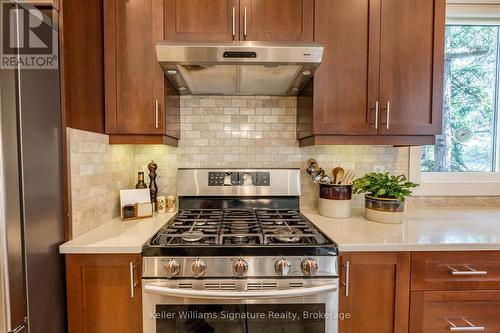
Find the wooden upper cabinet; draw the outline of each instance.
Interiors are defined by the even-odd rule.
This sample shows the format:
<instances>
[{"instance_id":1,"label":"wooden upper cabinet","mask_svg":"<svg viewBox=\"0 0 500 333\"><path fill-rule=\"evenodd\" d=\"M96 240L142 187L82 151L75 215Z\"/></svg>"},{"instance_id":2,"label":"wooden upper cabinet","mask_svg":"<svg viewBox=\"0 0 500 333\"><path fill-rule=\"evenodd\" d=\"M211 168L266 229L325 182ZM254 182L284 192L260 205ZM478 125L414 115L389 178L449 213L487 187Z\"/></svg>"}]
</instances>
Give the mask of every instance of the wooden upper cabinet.
<instances>
[{"instance_id":1,"label":"wooden upper cabinet","mask_svg":"<svg viewBox=\"0 0 500 333\"><path fill-rule=\"evenodd\" d=\"M165 117L165 97L164 74L156 59L155 44L163 39L164 34L163 23L163 0L106 0L104 4L105 76L106 108L106 133L111 134L166 134Z\"/></svg>"},{"instance_id":2,"label":"wooden upper cabinet","mask_svg":"<svg viewBox=\"0 0 500 333\"><path fill-rule=\"evenodd\" d=\"M340 289L340 313L350 313L350 319L345 319L340 321L339 333L375 332L380 333L408 333L410 275L410 254L406 252L372 252L368 253L354 252L352 253L344 253L341 258L340 279L342 287Z\"/></svg>"},{"instance_id":3,"label":"wooden upper cabinet","mask_svg":"<svg viewBox=\"0 0 500 333\"><path fill-rule=\"evenodd\" d=\"M379 22L378 12L380 8L378 1L362 0L316 0L315 11L315 41L324 45L324 52L322 62L314 77L314 134L378 134L375 125L375 102L378 97L378 71L379 43L370 33Z\"/></svg>"},{"instance_id":4,"label":"wooden upper cabinet","mask_svg":"<svg viewBox=\"0 0 500 333\"><path fill-rule=\"evenodd\" d=\"M314 0L241 0L240 5L240 39L251 41L294 41L313 42L314 13Z\"/></svg>"},{"instance_id":5,"label":"wooden upper cabinet","mask_svg":"<svg viewBox=\"0 0 500 333\"><path fill-rule=\"evenodd\" d=\"M230 41L234 39L238 39L239 33L238 29L239 7L239 0L165 0L165 39L172 41Z\"/></svg>"},{"instance_id":6,"label":"wooden upper cabinet","mask_svg":"<svg viewBox=\"0 0 500 333\"><path fill-rule=\"evenodd\" d=\"M124 333L142 333L141 255L133 255L117 254L111 255L103 254L101 255L66 255L66 262L68 319L68 333L82 333L86 332L99 333L117 332Z\"/></svg>"},{"instance_id":7,"label":"wooden upper cabinet","mask_svg":"<svg viewBox=\"0 0 500 333\"><path fill-rule=\"evenodd\" d=\"M435 140L434 134L440 134L443 100L444 22L445 0L315 0L314 40L325 46L322 63L314 76L313 102L304 105L312 104L312 109L300 108L297 113L298 121L298 136L301 145L322 144L379 144L408 145L433 144Z\"/></svg>"},{"instance_id":8,"label":"wooden upper cabinet","mask_svg":"<svg viewBox=\"0 0 500 333\"><path fill-rule=\"evenodd\" d=\"M381 110L380 134L409 135L426 135L439 134L441 130L444 50L444 18L445 0L382 0L381 17L380 95Z\"/></svg>"},{"instance_id":9,"label":"wooden upper cabinet","mask_svg":"<svg viewBox=\"0 0 500 333\"><path fill-rule=\"evenodd\" d=\"M165 39L173 41L230 41L234 40L263 41L313 41L314 9L314 0L176 0L165 0Z\"/></svg>"},{"instance_id":10,"label":"wooden upper cabinet","mask_svg":"<svg viewBox=\"0 0 500 333\"><path fill-rule=\"evenodd\" d=\"M103 0L73 1L60 1L59 12L60 63L61 89L61 104L63 116L63 126L72 128L101 133L105 133L104 99L103 38ZM45 1L29 1L35 4L42 3Z\"/></svg>"}]
</instances>

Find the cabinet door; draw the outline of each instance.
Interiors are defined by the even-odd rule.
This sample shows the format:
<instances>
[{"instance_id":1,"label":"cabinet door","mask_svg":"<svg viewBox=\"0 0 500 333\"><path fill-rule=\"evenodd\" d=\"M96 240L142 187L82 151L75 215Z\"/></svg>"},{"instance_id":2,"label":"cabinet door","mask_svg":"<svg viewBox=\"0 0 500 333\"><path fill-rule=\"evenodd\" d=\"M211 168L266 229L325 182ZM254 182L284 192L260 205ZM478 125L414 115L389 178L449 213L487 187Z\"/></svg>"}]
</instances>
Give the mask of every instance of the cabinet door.
<instances>
[{"instance_id":1,"label":"cabinet door","mask_svg":"<svg viewBox=\"0 0 500 333\"><path fill-rule=\"evenodd\" d=\"M86 332L101 333L115 332L126 333L138 333L142 332L141 274L141 255L66 255L67 290L68 312L68 324L70 333L82 333Z\"/></svg>"},{"instance_id":2,"label":"cabinet door","mask_svg":"<svg viewBox=\"0 0 500 333\"><path fill-rule=\"evenodd\" d=\"M412 292L410 327L410 333L443 333L452 331L467 332L500 332L500 291L489 290L487 291L426 291Z\"/></svg>"},{"instance_id":3,"label":"cabinet door","mask_svg":"<svg viewBox=\"0 0 500 333\"><path fill-rule=\"evenodd\" d=\"M445 0L382 0L381 15L380 100L382 104L381 127L380 133L387 135L432 135L441 133L441 118L442 112L444 44L444 22Z\"/></svg>"},{"instance_id":4,"label":"cabinet door","mask_svg":"<svg viewBox=\"0 0 500 333\"><path fill-rule=\"evenodd\" d=\"M163 39L163 0L105 0L104 6L105 72L106 104L106 129L108 134L165 134L164 74L156 59L155 44Z\"/></svg>"},{"instance_id":5,"label":"cabinet door","mask_svg":"<svg viewBox=\"0 0 500 333\"><path fill-rule=\"evenodd\" d=\"M88 0L86 1L66 1L60 2L59 13L59 28L61 67L60 73L61 77L61 104L64 122L64 126L93 132L104 133L105 129L104 118L104 104L103 41L103 5L102 0Z\"/></svg>"},{"instance_id":6,"label":"cabinet door","mask_svg":"<svg viewBox=\"0 0 500 333\"><path fill-rule=\"evenodd\" d=\"M313 42L314 10L314 0L241 0L240 7L240 39L252 41L298 41Z\"/></svg>"},{"instance_id":7,"label":"cabinet door","mask_svg":"<svg viewBox=\"0 0 500 333\"><path fill-rule=\"evenodd\" d=\"M373 252L369 253L346 253L341 256L341 266L340 313L350 314L350 319L340 320L340 333L351 333L368 332L387 333L391 332L398 333L408 332L409 298L410 272L410 253Z\"/></svg>"},{"instance_id":8,"label":"cabinet door","mask_svg":"<svg viewBox=\"0 0 500 333\"><path fill-rule=\"evenodd\" d=\"M165 36L166 40L175 41L231 41L238 38L238 26L239 0L165 0Z\"/></svg>"},{"instance_id":9,"label":"cabinet door","mask_svg":"<svg viewBox=\"0 0 500 333\"><path fill-rule=\"evenodd\" d=\"M315 9L315 42L321 43L324 47L323 61L314 76L314 97L313 130L314 134L377 134L375 123L376 112L375 108L378 97L378 89L379 41L376 34L372 37L372 31L378 31L380 22L379 18L380 4L379 0L316 0Z\"/></svg>"}]
</instances>

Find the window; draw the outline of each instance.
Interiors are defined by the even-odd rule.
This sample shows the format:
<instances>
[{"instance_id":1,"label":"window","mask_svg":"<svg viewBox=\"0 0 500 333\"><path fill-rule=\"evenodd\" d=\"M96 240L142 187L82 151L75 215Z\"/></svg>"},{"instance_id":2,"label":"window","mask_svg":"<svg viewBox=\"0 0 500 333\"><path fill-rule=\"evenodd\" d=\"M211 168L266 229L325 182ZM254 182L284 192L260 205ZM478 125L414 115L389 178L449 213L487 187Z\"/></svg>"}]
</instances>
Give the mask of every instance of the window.
<instances>
[{"instance_id":1,"label":"window","mask_svg":"<svg viewBox=\"0 0 500 333\"><path fill-rule=\"evenodd\" d=\"M500 4L494 4L481 6L464 4L463 0L459 5L448 5L445 44L445 62L443 114L443 126L442 135L438 136L435 145L411 149L411 159L410 178L422 184L416 194L441 195L500 195L500 189L500 68Z\"/></svg>"},{"instance_id":2,"label":"window","mask_svg":"<svg viewBox=\"0 0 500 333\"><path fill-rule=\"evenodd\" d=\"M446 29L445 48L445 69L443 115L443 134L437 137L436 146L428 146L423 148L422 159L422 172L493 172L498 170L497 156L496 127L498 110L497 103L498 43L500 26L447 25Z\"/></svg>"}]
</instances>

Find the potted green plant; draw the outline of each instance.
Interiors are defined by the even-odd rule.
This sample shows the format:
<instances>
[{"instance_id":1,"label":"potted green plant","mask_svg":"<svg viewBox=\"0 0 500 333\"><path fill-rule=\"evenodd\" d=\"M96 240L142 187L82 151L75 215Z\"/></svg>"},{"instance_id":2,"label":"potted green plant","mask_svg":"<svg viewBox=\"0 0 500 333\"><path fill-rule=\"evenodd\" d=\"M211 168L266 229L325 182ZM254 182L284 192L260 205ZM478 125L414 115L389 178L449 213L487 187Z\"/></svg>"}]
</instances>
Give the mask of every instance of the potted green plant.
<instances>
[{"instance_id":1,"label":"potted green plant","mask_svg":"<svg viewBox=\"0 0 500 333\"><path fill-rule=\"evenodd\" d=\"M365 218L372 221L383 223L390 223L395 224L402 223L406 198L412 194L412 189L419 185L409 181L404 175L395 176L391 175L387 172L384 173L369 173L358 179L353 182L353 193L358 194L365 194Z\"/></svg>"}]
</instances>

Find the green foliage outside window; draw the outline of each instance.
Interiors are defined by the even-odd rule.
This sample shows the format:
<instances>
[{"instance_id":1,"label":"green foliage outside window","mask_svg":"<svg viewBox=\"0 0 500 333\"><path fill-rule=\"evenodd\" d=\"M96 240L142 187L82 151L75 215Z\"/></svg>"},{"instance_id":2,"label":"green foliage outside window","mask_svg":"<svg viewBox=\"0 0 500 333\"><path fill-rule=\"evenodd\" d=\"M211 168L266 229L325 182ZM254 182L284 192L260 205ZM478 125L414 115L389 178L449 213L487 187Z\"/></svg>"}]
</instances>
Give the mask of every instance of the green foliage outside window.
<instances>
[{"instance_id":1,"label":"green foliage outside window","mask_svg":"<svg viewBox=\"0 0 500 333\"><path fill-rule=\"evenodd\" d=\"M445 68L443 118L443 134L437 138L436 146L424 146L422 160L422 172L485 172L494 171L496 147L497 80L498 62L499 26L477 26L451 25L446 27Z\"/></svg>"}]
</instances>

